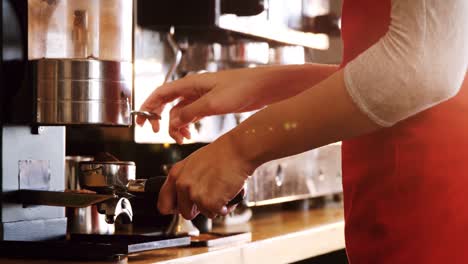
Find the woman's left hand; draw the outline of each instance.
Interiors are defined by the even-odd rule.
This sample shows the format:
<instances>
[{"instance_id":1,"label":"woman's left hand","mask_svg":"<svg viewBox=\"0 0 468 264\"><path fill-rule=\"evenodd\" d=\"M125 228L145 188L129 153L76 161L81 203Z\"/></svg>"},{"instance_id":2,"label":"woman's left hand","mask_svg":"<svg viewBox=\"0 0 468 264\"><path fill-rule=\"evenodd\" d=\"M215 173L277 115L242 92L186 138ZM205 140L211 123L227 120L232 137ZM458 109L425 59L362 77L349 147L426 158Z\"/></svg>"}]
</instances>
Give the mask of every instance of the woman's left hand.
<instances>
[{"instance_id":1,"label":"woman's left hand","mask_svg":"<svg viewBox=\"0 0 468 264\"><path fill-rule=\"evenodd\" d=\"M210 218L214 218L218 215L227 215L232 208L225 207L241 190L248 176L253 170L248 162L244 160L241 156L237 154L234 146L226 136L225 136L212 143L200 149L192 154L184 160L174 165L169 174L167 179L160 192L158 200L158 205L159 211L163 214L171 214L180 213L186 219L191 220L200 213Z\"/></svg>"}]
</instances>

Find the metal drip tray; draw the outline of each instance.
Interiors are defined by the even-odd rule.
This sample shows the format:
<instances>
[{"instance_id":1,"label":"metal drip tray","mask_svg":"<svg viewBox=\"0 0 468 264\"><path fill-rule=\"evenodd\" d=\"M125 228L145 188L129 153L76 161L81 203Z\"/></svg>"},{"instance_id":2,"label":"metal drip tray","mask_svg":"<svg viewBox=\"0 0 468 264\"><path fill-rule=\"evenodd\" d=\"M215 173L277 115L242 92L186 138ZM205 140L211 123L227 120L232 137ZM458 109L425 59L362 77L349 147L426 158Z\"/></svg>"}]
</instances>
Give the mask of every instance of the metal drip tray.
<instances>
[{"instance_id":1,"label":"metal drip tray","mask_svg":"<svg viewBox=\"0 0 468 264\"><path fill-rule=\"evenodd\" d=\"M136 235L80 235L71 235L70 239L43 241L0 241L0 254L2 257L25 258L33 258L79 260L108 260L117 258L131 254L151 250L173 247L190 245L190 237L176 237L158 236Z\"/></svg>"}]
</instances>

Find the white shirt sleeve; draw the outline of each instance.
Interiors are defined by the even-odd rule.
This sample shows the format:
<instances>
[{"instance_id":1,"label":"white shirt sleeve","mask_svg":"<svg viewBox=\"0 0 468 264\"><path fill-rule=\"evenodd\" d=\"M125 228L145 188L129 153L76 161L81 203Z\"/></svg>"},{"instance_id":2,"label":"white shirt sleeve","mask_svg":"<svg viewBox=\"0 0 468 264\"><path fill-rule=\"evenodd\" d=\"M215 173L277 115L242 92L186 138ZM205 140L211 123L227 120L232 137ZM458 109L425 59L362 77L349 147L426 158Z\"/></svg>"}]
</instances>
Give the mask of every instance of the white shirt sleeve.
<instances>
[{"instance_id":1,"label":"white shirt sleeve","mask_svg":"<svg viewBox=\"0 0 468 264\"><path fill-rule=\"evenodd\" d=\"M398 122L433 106L454 96L459 90L467 71L468 63L468 0L392 0L391 21L388 32L375 44L347 65L344 69L345 82L348 92L356 104L371 120L382 126L391 126Z\"/></svg>"}]
</instances>

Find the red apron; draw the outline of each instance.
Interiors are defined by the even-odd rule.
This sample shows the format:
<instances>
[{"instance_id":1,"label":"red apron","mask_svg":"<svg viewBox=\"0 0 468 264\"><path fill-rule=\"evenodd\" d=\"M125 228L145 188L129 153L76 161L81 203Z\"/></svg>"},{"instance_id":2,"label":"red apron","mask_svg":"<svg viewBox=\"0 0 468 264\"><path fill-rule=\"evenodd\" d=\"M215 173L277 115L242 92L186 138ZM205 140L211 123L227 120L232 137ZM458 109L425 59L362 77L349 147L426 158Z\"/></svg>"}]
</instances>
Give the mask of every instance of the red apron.
<instances>
[{"instance_id":1,"label":"red apron","mask_svg":"<svg viewBox=\"0 0 468 264\"><path fill-rule=\"evenodd\" d=\"M468 82L466 78L460 93L454 98L402 122L391 128L386 128L375 133L350 140L343 143L343 179L347 253L352 264L371 263L468 263L468 94ZM373 44L387 32L390 18L391 0L345 0L343 8L343 27L344 57L343 66Z\"/></svg>"}]
</instances>

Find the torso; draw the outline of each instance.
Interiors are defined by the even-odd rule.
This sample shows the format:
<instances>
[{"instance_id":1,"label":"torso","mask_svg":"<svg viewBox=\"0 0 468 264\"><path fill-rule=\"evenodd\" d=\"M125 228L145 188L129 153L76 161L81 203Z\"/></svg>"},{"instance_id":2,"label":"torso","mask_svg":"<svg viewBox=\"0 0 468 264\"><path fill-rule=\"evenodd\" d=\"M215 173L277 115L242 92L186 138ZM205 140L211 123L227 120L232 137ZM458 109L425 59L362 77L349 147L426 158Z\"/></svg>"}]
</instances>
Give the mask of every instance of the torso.
<instances>
[{"instance_id":1,"label":"torso","mask_svg":"<svg viewBox=\"0 0 468 264\"><path fill-rule=\"evenodd\" d=\"M345 206L347 252L351 263L464 263L468 258L468 253L465 249L468 244L468 213L465 209L465 200L468 195L468 153L468 117L464 117L468 111L468 81L466 78L462 88L456 97L400 123L393 127L384 129L370 135L363 136L343 143L343 182ZM344 65L368 48L386 33L390 19L391 0L374 1L370 0L345 0L343 8L343 17Z\"/></svg>"}]
</instances>

